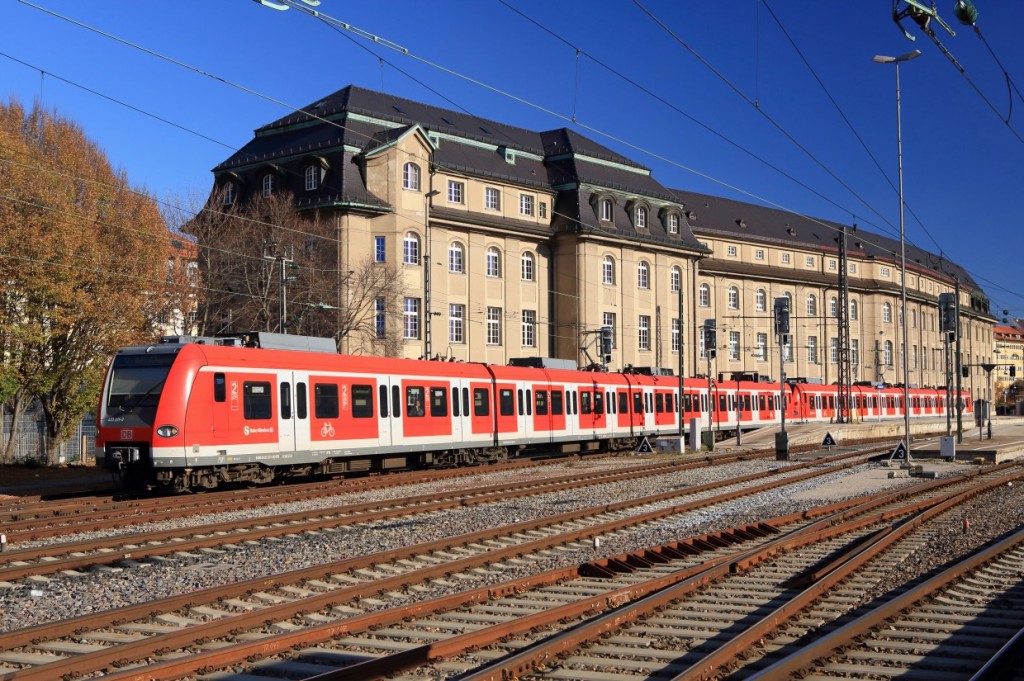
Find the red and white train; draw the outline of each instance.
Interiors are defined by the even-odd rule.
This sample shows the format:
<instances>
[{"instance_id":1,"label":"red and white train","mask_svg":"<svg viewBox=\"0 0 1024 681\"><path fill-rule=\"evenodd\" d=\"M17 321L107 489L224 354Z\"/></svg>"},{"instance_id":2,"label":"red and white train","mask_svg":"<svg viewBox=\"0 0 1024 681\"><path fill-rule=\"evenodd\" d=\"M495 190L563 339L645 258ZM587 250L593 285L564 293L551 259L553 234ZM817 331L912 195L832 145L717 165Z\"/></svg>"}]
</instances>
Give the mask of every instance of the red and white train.
<instances>
[{"instance_id":1,"label":"red and white train","mask_svg":"<svg viewBox=\"0 0 1024 681\"><path fill-rule=\"evenodd\" d=\"M97 444L109 465L123 468L135 482L170 490L207 489L233 482L266 483L278 478L427 466L449 466L500 461L526 450L594 451L637 447L643 437L678 434L681 405L685 427L696 416L706 428L709 404L707 379L685 379L680 405L678 377L640 374L339 355L330 340L254 333L255 340L171 337L156 345L124 347L117 353L107 373L99 407ZM778 424L781 418L778 383L718 381L711 386L711 420L715 429L726 432ZM786 386L786 419L791 422L830 421L836 414L836 385L791 384ZM853 414L860 419L902 418L902 388L853 387ZM943 390L911 389L912 417L945 415L947 407Z\"/></svg>"}]
</instances>

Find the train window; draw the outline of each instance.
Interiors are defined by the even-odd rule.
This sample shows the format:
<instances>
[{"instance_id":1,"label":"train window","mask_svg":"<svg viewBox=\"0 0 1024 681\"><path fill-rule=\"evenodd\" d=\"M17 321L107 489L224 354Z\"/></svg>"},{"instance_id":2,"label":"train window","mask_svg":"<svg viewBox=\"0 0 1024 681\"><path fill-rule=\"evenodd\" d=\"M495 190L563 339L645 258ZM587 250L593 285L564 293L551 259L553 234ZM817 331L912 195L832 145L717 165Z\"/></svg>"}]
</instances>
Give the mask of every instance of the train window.
<instances>
[{"instance_id":1,"label":"train window","mask_svg":"<svg viewBox=\"0 0 1024 681\"><path fill-rule=\"evenodd\" d=\"M424 400L424 388L419 386L405 388L405 397L406 413L408 417L422 417L425 415Z\"/></svg>"},{"instance_id":2,"label":"train window","mask_svg":"<svg viewBox=\"0 0 1024 681\"><path fill-rule=\"evenodd\" d=\"M280 395L280 400L279 398L281 417L283 419L292 419L291 398L291 386L289 382L282 382L279 387Z\"/></svg>"},{"instance_id":3,"label":"train window","mask_svg":"<svg viewBox=\"0 0 1024 681\"><path fill-rule=\"evenodd\" d=\"M586 391L580 391L580 414L590 414L592 410L591 409L591 394Z\"/></svg>"},{"instance_id":4,"label":"train window","mask_svg":"<svg viewBox=\"0 0 1024 681\"><path fill-rule=\"evenodd\" d=\"M829 409L834 410L835 408L835 397L830 395L828 398L828 403Z\"/></svg>"},{"instance_id":5,"label":"train window","mask_svg":"<svg viewBox=\"0 0 1024 681\"><path fill-rule=\"evenodd\" d=\"M535 394L535 411L538 416L543 416L548 414L548 394L546 390L537 390Z\"/></svg>"},{"instance_id":6,"label":"train window","mask_svg":"<svg viewBox=\"0 0 1024 681\"><path fill-rule=\"evenodd\" d=\"M373 387L370 385L360 384L352 386L352 416L355 418L373 418Z\"/></svg>"},{"instance_id":7,"label":"train window","mask_svg":"<svg viewBox=\"0 0 1024 681\"><path fill-rule=\"evenodd\" d=\"M525 399L526 413L528 415L532 415L532 390L528 389L526 391L526 401Z\"/></svg>"},{"instance_id":8,"label":"train window","mask_svg":"<svg viewBox=\"0 0 1024 681\"><path fill-rule=\"evenodd\" d=\"M643 412L644 408L643 399L643 394L637 391L634 395L633 406L633 410L635 414L639 414Z\"/></svg>"},{"instance_id":9,"label":"train window","mask_svg":"<svg viewBox=\"0 0 1024 681\"><path fill-rule=\"evenodd\" d=\"M751 411L752 407L752 396L750 395L743 396L744 410L747 411Z\"/></svg>"},{"instance_id":10,"label":"train window","mask_svg":"<svg viewBox=\"0 0 1024 681\"><path fill-rule=\"evenodd\" d=\"M708 398L707 394L701 394L700 396L701 408L701 412L708 411Z\"/></svg>"},{"instance_id":11,"label":"train window","mask_svg":"<svg viewBox=\"0 0 1024 681\"><path fill-rule=\"evenodd\" d=\"M661 393L657 394L655 399L656 407L656 411L659 413L663 413L665 410L664 397Z\"/></svg>"},{"instance_id":12,"label":"train window","mask_svg":"<svg viewBox=\"0 0 1024 681\"><path fill-rule=\"evenodd\" d=\"M594 395L594 414L604 414L604 396L603 392L599 390L595 390Z\"/></svg>"},{"instance_id":13,"label":"train window","mask_svg":"<svg viewBox=\"0 0 1024 681\"><path fill-rule=\"evenodd\" d=\"M575 414L579 414L578 395L577 391L573 390L571 393L571 413Z\"/></svg>"},{"instance_id":14,"label":"train window","mask_svg":"<svg viewBox=\"0 0 1024 681\"><path fill-rule=\"evenodd\" d=\"M606 400L608 407L609 413L615 413L616 411L615 393L611 391L608 391Z\"/></svg>"},{"instance_id":15,"label":"train window","mask_svg":"<svg viewBox=\"0 0 1024 681\"><path fill-rule=\"evenodd\" d=\"M430 389L430 413L431 417L448 417L448 399L447 392L444 388L438 387L434 387Z\"/></svg>"},{"instance_id":16,"label":"train window","mask_svg":"<svg viewBox=\"0 0 1024 681\"><path fill-rule=\"evenodd\" d=\"M489 407L488 390L484 388L474 388L473 392L474 402L474 416L489 416Z\"/></svg>"},{"instance_id":17,"label":"train window","mask_svg":"<svg viewBox=\"0 0 1024 681\"><path fill-rule=\"evenodd\" d=\"M226 379L224 373L214 373L214 396L215 402L226 402Z\"/></svg>"},{"instance_id":18,"label":"train window","mask_svg":"<svg viewBox=\"0 0 1024 681\"><path fill-rule=\"evenodd\" d=\"M470 411L469 402L469 389L465 387L462 390L462 398L463 414L469 415Z\"/></svg>"},{"instance_id":19,"label":"train window","mask_svg":"<svg viewBox=\"0 0 1024 681\"><path fill-rule=\"evenodd\" d=\"M563 415L563 394L561 390L555 390L551 392L551 411L552 415Z\"/></svg>"},{"instance_id":20,"label":"train window","mask_svg":"<svg viewBox=\"0 0 1024 681\"><path fill-rule=\"evenodd\" d=\"M391 387L391 398L392 414L394 418L401 418L401 392L399 386L396 385Z\"/></svg>"},{"instance_id":21,"label":"train window","mask_svg":"<svg viewBox=\"0 0 1024 681\"><path fill-rule=\"evenodd\" d=\"M452 388L452 405L453 417L460 417L460 409L459 392L458 388Z\"/></svg>"},{"instance_id":22,"label":"train window","mask_svg":"<svg viewBox=\"0 0 1024 681\"><path fill-rule=\"evenodd\" d=\"M523 393L522 389L517 389L517 398L518 414L522 416L524 412L523 397Z\"/></svg>"},{"instance_id":23,"label":"train window","mask_svg":"<svg viewBox=\"0 0 1024 681\"><path fill-rule=\"evenodd\" d=\"M653 413L653 399L651 393L645 393L644 398L645 396L645 403L646 413Z\"/></svg>"},{"instance_id":24,"label":"train window","mask_svg":"<svg viewBox=\"0 0 1024 681\"><path fill-rule=\"evenodd\" d=\"M322 419L337 418L339 413L338 408L338 386L335 384L314 384L314 413L317 419Z\"/></svg>"},{"instance_id":25,"label":"train window","mask_svg":"<svg viewBox=\"0 0 1024 681\"><path fill-rule=\"evenodd\" d=\"M499 392L499 414L503 416L508 416L515 415L515 406L513 392L511 389L501 389Z\"/></svg>"},{"instance_id":26,"label":"train window","mask_svg":"<svg viewBox=\"0 0 1024 681\"><path fill-rule=\"evenodd\" d=\"M244 418L252 420L270 419L272 415L272 390L270 382L256 382L244 381L243 386L243 410Z\"/></svg>"},{"instance_id":27,"label":"train window","mask_svg":"<svg viewBox=\"0 0 1024 681\"><path fill-rule=\"evenodd\" d=\"M388 408L389 404L388 395L388 388L384 385L379 385L379 400L380 418L388 418Z\"/></svg>"},{"instance_id":28,"label":"train window","mask_svg":"<svg viewBox=\"0 0 1024 681\"><path fill-rule=\"evenodd\" d=\"M729 411L727 406L726 395L719 395L719 411Z\"/></svg>"},{"instance_id":29,"label":"train window","mask_svg":"<svg viewBox=\"0 0 1024 681\"><path fill-rule=\"evenodd\" d=\"M629 410L628 395L626 392L618 392L618 412L622 414L628 414Z\"/></svg>"},{"instance_id":30,"label":"train window","mask_svg":"<svg viewBox=\"0 0 1024 681\"><path fill-rule=\"evenodd\" d=\"M760 411L765 411L766 409L766 399L764 395L759 395L758 398L759 407Z\"/></svg>"},{"instance_id":31,"label":"train window","mask_svg":"<svg viewBox=\"0 0 1024 681\"><path fill-rule=\"evenodd\" d=\"M305 382L298 382L296 385L296 414L298 419L307 419L307 387Z\"/></svg>"}]
</instances>

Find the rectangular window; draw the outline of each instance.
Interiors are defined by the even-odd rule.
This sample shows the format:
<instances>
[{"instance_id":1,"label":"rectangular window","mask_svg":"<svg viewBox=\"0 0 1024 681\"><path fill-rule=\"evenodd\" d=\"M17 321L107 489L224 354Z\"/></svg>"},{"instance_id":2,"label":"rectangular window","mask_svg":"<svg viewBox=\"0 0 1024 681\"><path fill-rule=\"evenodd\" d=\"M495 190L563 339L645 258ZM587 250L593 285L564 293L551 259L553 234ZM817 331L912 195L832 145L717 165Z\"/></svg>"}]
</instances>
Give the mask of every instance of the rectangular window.
<instances>
[{"instance_id":1,"label":"rectangular window","mask_svg":"<svg viewBox=\"0 0 1024 681\"><path fill-rule=\"evenodd\" d=\"M296 385L296 415L298 419L302 420L307 418L307 395L306 391L307 387L305 382L298 382Z\"/></svg>"},{"instance_id":2,"label":"rectangular window","mask_svg":"<svg viewBox=\"0 0 1024 681\"><path fill-rule=\"evenodd\" d=\"M548 394L546 390L537 390L535 394L535 413L540 416L544 416L548 414L548 402L547 398Z\"/></svg>"},{"instance_id":3,"label":"rectangular window","mask_svg":"<svg viewBox=\"0 0 1024 681\"><path fill-rule=\"evenodd\" d=\"M420 299L416 298L404 298L404 319L403 338L408 339L420 339Z\"/></svg>"},{"instance_id":4,"label":"rectangular window","mask_svg":"<svg viewBox=\"0 0 1024 681\"><path fill-rule=\"evenodd\" d=\"M851 339L850 346L850 357L851 365L853 368L855 377L857 372L856 368L859 364L859 339Z\"/></svg>"},{"instance_id":5,"label":"rectangular window","mask_svg":"<svg viewBox=\"0 0 1024 681\"><path fill-rule=\"evenodd\" d=\"M355 418L372 418L374 414L373 403L373 387L370 385L360 385L352 385L352 416Z\"/></svg>"},{"instance_id":6,"label":"rectangular window","mask_svg":"<svg viewBox=\"0 0 1024 681\"><path fill-rule=\"evenodd\" d=\"M243 386L243 410L244 418L254 420L270 419L272 415L272 390L270 382L256 382L244 381Z\"/></svg>"},{"instance_id":7,"label":"rectangular window","mask_svg":"<svg viewBox=\"0 0 1024 681\"><path fill-rule=\"evenodd\" d=\"M448 182L448 202L451 203L462 204L464 199L464 183L450 180Z\"/></svg>"},{"instance_id":8,"label":"rectangular window","mask_svg":"<svg viewBox=\"0 0 1024 681\"><path fill-rule=\"evenodd\" d=\"M680 319L675 318L672 320L671 341L672 353L678 353L680 348Z\"/></svg>"},{"instance_id":9,"label":"rectangular window","mask_svg":"<svg viewBox=\"0 0 1024 681\"><path fill-rule=\"evenodd\" d=\"M791 255L788 253L782 253L781 256L781 260L782 264L789 264L791 260Z\"/></svg>"},{"instance_id":10,"label":"rectangular window","mask_svg":"<svg viewBox=\"0 0 1024 681\"><path fill-rule=\"evenodd\" d=\"M520 215L527 216L532 216L534 212L534 197L526 194L520 194Z\"/></svg>"},{"instance_id":11,"label":"rectangular window","mask_svg":"<svg viewBox=\"0 0 1024 681\"><path fill-rule=\"evenodd\" d=\"M515 415L515 402L513 392L511 389L499 389L499 414L505 416Z\"/></svg>"},{"instance_id":12,"label":"rectangular window","mask_svg":"<svg viewBox=\"0 0 1024 681\"><path fill-rule=\"evenodd\" d=\"M215 402L226 402L226 379L224 373L215 373L214 378L214 398Z\"/></svg>"},{"instance_id":13,"label":"rectangular window","mask_svg":"<svg viewBox=\"0 0 1024 681\"><path fill-rule=\"evenodd\" d=\"M441 387L432 387L430 390L430 413L431 417L448 417L448 394L445 388Z\"/></svg>"},{"instance_id":14,"label":"rectangular window","mask_svg":"<svg viewBox=\"0 0 1024 681\"><path fill-rule=\"evenodd\" d=\"M502 312L500 307L487 307L487 345L501 345L501 324Z\"/></svg>"},{"instance_id":15,"label":"rectangular window","mask_svg":"<svg viewBox=\"0 0 1024 681\"><path fill-rule=\"evenodd\" d=\"M640 350L650 350L650 316L646 315L640 315L638 321L638 346Z\"/></svg>"},{"instance_id":16,"label":"rectangular window","mask_svg":"<svg viewBox=\"0 0 1024 681\"><path fill-rule=\"evenodd\" d=\"M474 409L473 414L476 416L489 416L489 391L484 388L473 388Z\"/></svg>"},{"instance_id":17,"label":"rectangular window","mask_svg":"<svg viewBox=\"0 0 1024 681\"><path fill-rule=\"evenodd\" d=\"M830 363L839 363L839 339L836 337L832 337L830 340Z\"/></svg>"},{"instance_id":18,"label":"rectangular window","mask_svg":"<svg viewBox=\"0 0 1024 681\"><path fill-rule=\"evenodd\" d=\"M818 351L817 336L809 336L807 340L807 355L809 364L818 364Z\"/></svg>"},{"instance_id":19,"label":"rectangular window","mask_svg":"<svg viewBox=\"0 0 1024 681\"><path fill-rule=\"evenodd\" d=\"M758 260L764 260L765 258L765 251L762 249L756 249L755 252L755 259Z\"/></svg>"},{"instance_id":20,"label":"rectangular window","mask_svg":"<svg viewBox=\"0 0 1024 681\"><path fill-rule=\"evenodd\" d=\"M727 255L731 257L735 257L737 254L737 247L732 245L731 245L727 247Z\"/></svg>"},{"instance_id":21,"label":"rectangular window","mask_svg":"<svg viewBox=\"0 0 1024 681\"><path fill-rule=\"evenodd\" d=\"M589 414L592 412L591 403L591 393L587 391L581 391L580 396L580 414Z\"/></svg>"},{"instance_id":22,"label":"rectangular window","mask_svg":"<svg viewBox=\"0 0 1024 681\"><path fill-rule=\"evenodd\" d=\"M522 310L522 345L525 347L536 347L536 311L530 310Z\"/></svg>"},{"instance_id":23,"label":"rectangular window","mask_svg":"<svg viewBox=\"0 0 1024 681\"><path fill-rule=\"evenodd\" d=\"M602 320L603 326L609 326L612 330L611 336L612 340L612 347L613 349L617 348L616 319L616 313L604 312L602 315Z\"/></svg>"},{"instance_id":24,"label":"rectangular window","mask_svg":"<svg viewBox=\"0 0 1024 681\"><path fill-rule=\"evenodd\" d=\"M425 416L424 397L425 392L423 387L419 386L411 386L406 388L406 395L405 399L406 409L406 415L409 417L421 417Z\"/></svg>"},{"instance_id":25,"label":"rectangular window","mask_svg":"<svg viewBox=\"0 0 1024 681\"><path fill-rule=\"evenodd\" d=\"M376 337L379 338L384 338L386 335L386 303L384 298L376 298L374 305L374 321Z\"/></svg>"},{"instance_id":26,"label":"rectangular window","mask_svg":"<svg viewBox=\"0 0 1024 681\"><path fill-rule=\"evenodd\" d=\"M563 394L561 390L553 390L551 393L551 411L552 415L563 415Z\"/></svg>"},{"instance_id":27,"label":"rectangular window","mask_svg":"<svg viewBox=\"0 0 1024 681\"><path fill-rule=\"evenodd\" d=\"M890 269L886 267L882 267L881 269L880 267L880 276L888 278L889 276L890 278Z\"/></svg>"},{"instance_id":28,"label":"rectangular window","mask_svg":"<svg viewBox=\"0 0 1024 681\"><path fill-rule=\"evenodd\" d=\"M375 262L380 263L386 262L386 236L374 236L374 256Z\"/></svg>"},{"instance_id":29,"label":"rectangular window","mask_svg":"<svg viewBox=\"0 0 1024 681\"><path fill-rule=\"evenodd\" d=\"M815 265L815 261L814 257L810 256L807 256L805 262L806 267L809 268L813 268Z\"/></svg>"},{"instance_id":30,"label":"rectangular window","mask_svg":"<svg viewBox=\"0 0 1024 681\"><path fill-rule=\"evenodd\" d=\"M500 191L496 188L487 187L489 188L485 188L485 208L489 210L500 210Z\"/></svg>"},{"instance_id":31,"label":"rectangular window","mask_svg":"<svg viewBox=\"0 0 1024 681\"><path fill-rule=\"evenodd\" d=\"M729 331L729 358L732 360L738 360L740 357L740 333L737 331Z\"/></svg>"},{"instance_id":32,"label":"rectangular window","mask_svg":"<svg viewBox=\"0 0 1024 681\"><path fill-rule=\"evenodd\" d=\"M835 260L829 260L829 270L832 271L836 271L837 269L837 261Z\"/></svg>"},{"instance_id":33,"label":"rectangular window","mask_svg":"<svg viewBox=\"0 0 1024 681\"><path fill-rule=\"evenodd\" d=\"M449 304L449 342L456 343L464 343L464 332L465 306L461 304Z\"/></svg>"},{"instance_id":34,"label":"rectangular window","mask_svg":"<svg viewBox=\"0 0 1024 681\"><path fill-rule=\"evenodd\" d=\"M547 207L546 202L539 202L538 207L538 214L540 218L545 219L547 218Z\"/></svg>"},{"instance_id":35,"label":"rectangular window","mask_svg":"<svg viewBox=\"0 0 1024 681\"><path fill-rule=\"evenodd\" d=\"M767 358L767 333L758 333L756 342L755 355L758 360L763 361Z\"/></svg>"},{"instance_id":36,"label":"rectangular window","mask_svg":"<svg viewBox=\"0 0 1024 681\"><path fill-rule=\"evenodd\" d=\"M336 419L339 413L338 408L338 386L335 384L314 384L314 414L317 419Z\"/></svg>"},{"instance_id":37,"label":"rectangular window","mask_svg":"<svg viewBox=\"0 0 1024 681\"><path fill-rule=\"evenodd\" d=\"M291 402L291 390L290 383L286 382L282 382L279 387L280 396L279 394L280 413L282 419L291 419L292 415Z\"/></svg>"}]
</instances>

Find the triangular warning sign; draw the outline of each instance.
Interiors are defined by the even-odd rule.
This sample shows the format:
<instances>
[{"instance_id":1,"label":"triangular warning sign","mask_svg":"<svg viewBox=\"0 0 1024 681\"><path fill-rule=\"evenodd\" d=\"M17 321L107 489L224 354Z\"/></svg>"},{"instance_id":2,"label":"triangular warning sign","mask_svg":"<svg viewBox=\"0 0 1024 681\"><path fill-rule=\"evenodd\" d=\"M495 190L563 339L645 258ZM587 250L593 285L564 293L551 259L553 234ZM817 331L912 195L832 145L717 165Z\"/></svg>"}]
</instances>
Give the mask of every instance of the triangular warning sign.
<instances>
[{"instance_id":1,"label":"triangular warning sign","mask_svg":"<svg viewBox=\"0 0 1024 681\"><path fill-rule=\"evenodd\" d=\"M833 446L837 446L837 442L831 433L827 432L820 446L832 447Z\"/></svg>"},{"instance_id":2,"label":"triangular warning sign","mask_svg":"<svg viewBox=\"0 0 1024 681\"><path fill-rule=\"evenodd\" d=\"M907 458L907 449L904 442L900 441L890 455L890 459L903 460Z\"/></svg>"},{"instance_id":3,"label":"triangular warning sign","mask_svg":"<svg viewBox=\"0 0 1024 681\"><path fill-rule=\"evenodd\" d=\"M646 436L645 436L636 451L637 454L642 454L653 453L653 449Z\"/></svg>"}]
</instances>

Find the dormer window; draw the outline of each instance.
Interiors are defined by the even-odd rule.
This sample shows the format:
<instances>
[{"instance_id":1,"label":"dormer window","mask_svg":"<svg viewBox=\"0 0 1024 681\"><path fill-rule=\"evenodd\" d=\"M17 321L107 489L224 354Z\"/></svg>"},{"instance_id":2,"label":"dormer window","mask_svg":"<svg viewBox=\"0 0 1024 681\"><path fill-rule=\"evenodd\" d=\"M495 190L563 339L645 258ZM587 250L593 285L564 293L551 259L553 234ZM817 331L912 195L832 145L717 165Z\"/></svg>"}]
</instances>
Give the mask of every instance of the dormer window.
<instances>
[{"instance_id":1,"label":"dormer window","mask_svg":"<svg viewBox=\"0 0 1024 681\"><path fill-rule=\"evenodd\" d=\"M276 182L275 177L271 172L263 176L261 193L264 198L272 196L276 188Z\"/></svg>"},{"instance_id":2,"label":"dormer window","mask_svg":"<svg viewBox=\"0 0 1024 681\"><path fill-rule=\"evenodd\" d=\"M668 231L669 234L679 234L679 215L676 213L669 213L667 221Z\"/></svg>"},{"instance_id":3,"label":"dormer window","mask_svg":"<svg viewBox=\"0 0 1024 681\"><path fill-rule=\"evenodd\" d=\"M636 229L647 229L648 212L646 206L637 206L634 213L635 217L635 225Z\"/></svg>"},{"instance_id":4,"label":"dormer window","mask_svg":"<svg viewBox=\"0 0 1024 681\"><path fill-rule=\"evenodd\" d=\"M236 193L235 182L227 182L223 188L223 206L231 206L235 203Z\"/></svg>"},{"instance_id":5,"label":"dormer window","mask_svg":"<svg viewBox=\"0 0 1024 681\"><path fill-rule=\"evenodd\" d=\"M613 214L612 201L608 199L602 199L600 202L600 220L603 222L612 222L613 218Z\"/></svg>"},{"instance_id":6,"label":"dormer window","mask_svg":"<svg viewBox=\"0 0 1024 681\"><path fill-rule=\"evenodd\" d=\"M306 191L311 191L317 189L319 185L320 175L320 171L318 167L314 165L310 165L305 169L304 178L304 187Z\"/></svg>"}]
</instances>

